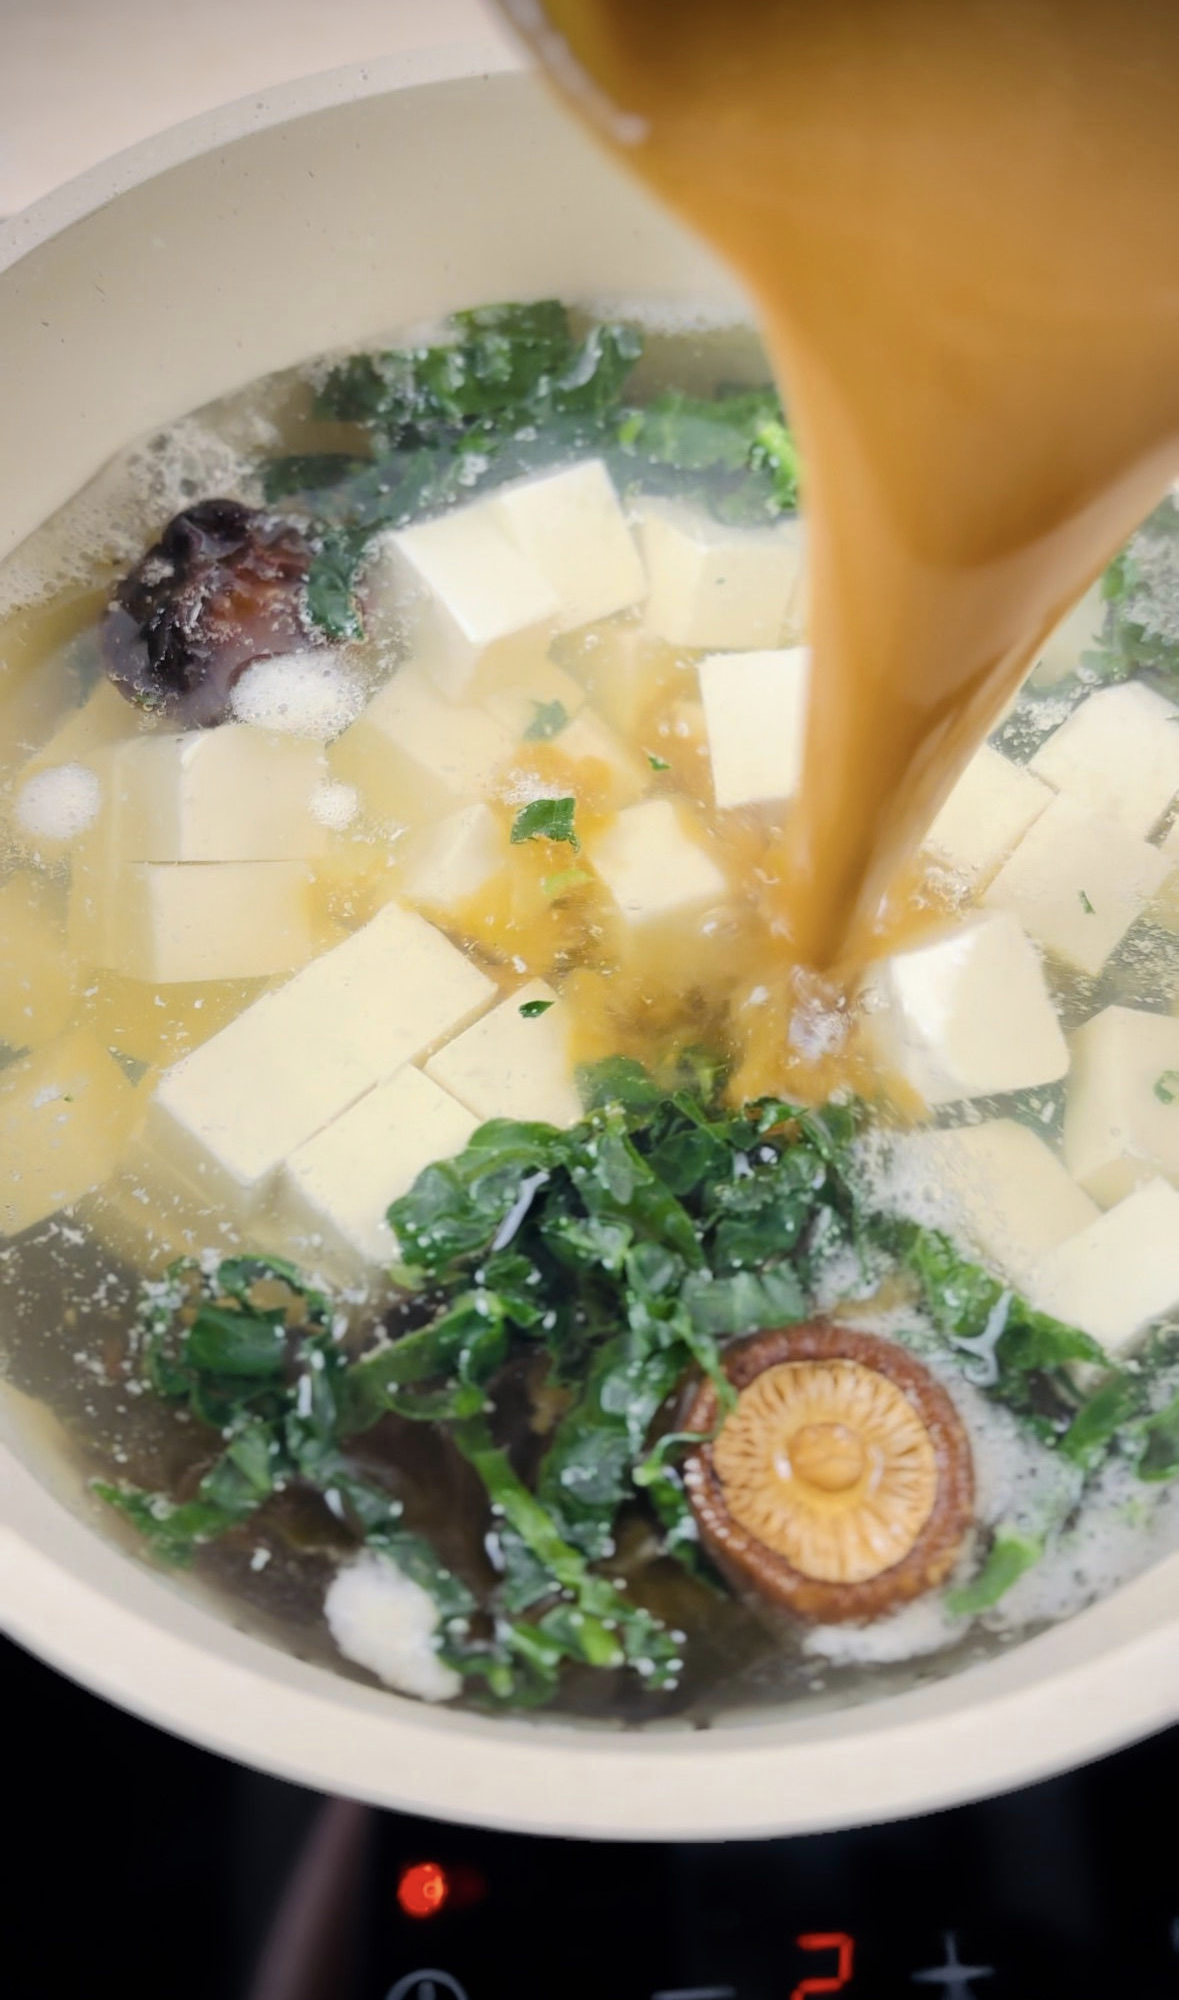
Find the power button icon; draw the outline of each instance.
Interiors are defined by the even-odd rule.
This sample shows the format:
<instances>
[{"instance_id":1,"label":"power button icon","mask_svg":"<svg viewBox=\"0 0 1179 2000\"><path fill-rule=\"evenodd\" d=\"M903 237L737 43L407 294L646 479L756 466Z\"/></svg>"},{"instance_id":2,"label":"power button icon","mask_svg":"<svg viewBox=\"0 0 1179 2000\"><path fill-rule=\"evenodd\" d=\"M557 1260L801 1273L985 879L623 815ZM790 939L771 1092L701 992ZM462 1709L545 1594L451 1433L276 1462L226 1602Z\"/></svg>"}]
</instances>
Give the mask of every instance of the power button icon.
<instances>
[{"instance_id":1,"label":"power button icon","mask_svg":"<svg viewBox=\"0 0 1179 2000\"><path fill-rule=\"evenodd\" d=\"M469 2000L466 1991L452 1975L439 1969L422 1969L406 1975L393 1986L386 1996L386 2000Z\"/></svg>"}]
</instances>

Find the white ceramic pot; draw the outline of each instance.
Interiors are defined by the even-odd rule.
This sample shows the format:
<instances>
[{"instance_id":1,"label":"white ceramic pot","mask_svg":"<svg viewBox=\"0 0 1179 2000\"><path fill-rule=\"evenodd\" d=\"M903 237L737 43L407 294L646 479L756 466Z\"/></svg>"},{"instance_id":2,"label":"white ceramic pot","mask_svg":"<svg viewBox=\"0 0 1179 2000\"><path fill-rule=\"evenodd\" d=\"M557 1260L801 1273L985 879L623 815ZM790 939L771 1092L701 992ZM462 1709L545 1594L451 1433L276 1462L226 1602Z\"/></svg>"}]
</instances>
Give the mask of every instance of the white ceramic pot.
<instances>
[{"instance_id":1,"label":"white ceramic pot","mask_svg":"<svg viewBox=\"0 0 1179 2000\"><path fill-rule=\"evenodd\" d=\"M651 296L736 303L717 267L612 169L500 50L472 48L335 74L224 110L149 142L58 192L0 229L0 366L4 387L0 473L0 553L8 551L132 437L266 371L458 305L531 294ZM705 1838L811 1830L913 1813L1017 1784L1096 1755L1165 1724L1179 1714L1179 1558L1067 1624L947 1681L839 1712L737 1718L706 1733L666 1725L642 1736L537 1719L500 1720L423 1707L302 1663L255 1637L104 1541L67 1471L11 1396L0 1411L0 1589L10 1632L48 1661L101 1694L213 1749L314 1787L440 1817L582 1836Z\"/></svg>"}]
</instances>

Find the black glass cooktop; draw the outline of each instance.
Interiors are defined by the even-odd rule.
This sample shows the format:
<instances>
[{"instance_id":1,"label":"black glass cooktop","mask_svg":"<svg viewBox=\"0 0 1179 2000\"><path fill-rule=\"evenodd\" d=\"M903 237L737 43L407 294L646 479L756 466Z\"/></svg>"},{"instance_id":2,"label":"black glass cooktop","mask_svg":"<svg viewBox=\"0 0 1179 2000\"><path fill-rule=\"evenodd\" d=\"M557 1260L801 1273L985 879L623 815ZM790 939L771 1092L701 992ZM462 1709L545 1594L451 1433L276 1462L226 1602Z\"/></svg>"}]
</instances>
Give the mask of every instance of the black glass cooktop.
<instances>
[{"instance_id":1,"label":"black glass cooktop","mask_svg":"<svg viewBox=\"0 0 1179 2000\"><path fill-rule=\"evenodd\" d=\"M992 1802L883 1827L803 1839L689 1846L581 1843L485 1833L333 1803L210 1757L100 1703L10 1647L4 1656L7 1822L0 1992L8 2000L71 2000L101 1993L127 2000L798 2000L844 1992L853 2000L1098 2000L1176 2000L1179 1990L1179 1730L1068 1776Z\"/></svg>"}]
</instances>

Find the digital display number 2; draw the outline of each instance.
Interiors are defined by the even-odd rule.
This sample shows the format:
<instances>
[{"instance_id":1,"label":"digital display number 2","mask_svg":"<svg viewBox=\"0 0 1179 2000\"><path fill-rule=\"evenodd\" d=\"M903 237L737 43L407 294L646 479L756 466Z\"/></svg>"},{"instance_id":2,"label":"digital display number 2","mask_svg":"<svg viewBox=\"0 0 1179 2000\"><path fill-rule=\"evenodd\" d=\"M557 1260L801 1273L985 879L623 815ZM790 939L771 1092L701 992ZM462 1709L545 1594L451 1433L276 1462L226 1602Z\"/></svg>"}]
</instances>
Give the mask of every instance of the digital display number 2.
<instances>
[{"instance_id":1,"label":"digital display number 2","mask_svg":"<svg viewBox=\"0 0 1179 2000\"><path fill-rule=\"evenodd\" d=\"M846 1933L808 1933L797 1937L796 1942L801 1951L836 1954L836 1963L833 1971L827 1974L810 1976L799 1983L793 1990L790 2000L810 2000L810 1996L834 1994L844 1990L852 1980L854 1963L854 1939Z\"/></svg>"}]
</instances>

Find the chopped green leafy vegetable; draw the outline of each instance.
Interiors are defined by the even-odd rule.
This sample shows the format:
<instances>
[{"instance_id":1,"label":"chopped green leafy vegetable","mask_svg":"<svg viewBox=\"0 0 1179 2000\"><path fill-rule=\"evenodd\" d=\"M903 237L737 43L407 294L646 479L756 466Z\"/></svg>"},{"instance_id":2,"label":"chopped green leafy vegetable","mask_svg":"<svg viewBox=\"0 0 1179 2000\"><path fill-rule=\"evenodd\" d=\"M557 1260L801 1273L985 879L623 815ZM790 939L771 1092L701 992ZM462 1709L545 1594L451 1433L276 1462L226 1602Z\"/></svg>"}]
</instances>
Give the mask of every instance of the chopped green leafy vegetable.
<instances>
[{"instance_id":1,"label":"chopped green leafy vegetable","mask_svg":"<svg viewBox=\"0 0 1179 2000\"><path fill-rule=\"evenodd\" d=\"M946 1594L947 1607L955 1617L974 1617L992 1608L1041 1557L1044 1548L1039 1540L1009 1528L998 1528L983 1568L971 1582Z\"/></svg>"},{"instance_id":2,"label":"chopped green leafy vegetable","mask_svg":"<svg viewBox=\"0 0 1179 2000\"><path fill-rule=\"evenodd\" d=\"M262 467L264 494L310 516L321 542L306 597L311 620L334 638L354 637L360 626L354 595L367 544L376 532L448 508L495 484L586 454L604 457L621 486L683 495L732 521L763 521L798 507L798 455L774 388L719 389L712 399L668 391L642 406L626 402L629 379L644 346L640 332L620 321L595 322L579 335L562 304L546 300L456 313L438 343L355 355L331 368L316 390L315 415L357 428L356 450L282 455Z\"/></svg>"},{"instance_id":3,"label":"chopped green leafy vegetable","mask_svg":"<svg viewBox=\"0 0 1179 2000\"><path fill-rule=\"evenodd\" d=\"M545 703L541 702L534 703L535 713L533 720L524 731L525 740L551 740L565 728L569 720L568 712L560 699Z\"/></svg>"},{"instance_id":4,"label":"chopped green leafy vegetable","mask_svg":"<svg viewBox=\"0 0 1179 2000\"><path fill-rule=\"evenodd\" d=\"M1082 664L1087 676L1113 682L1141 673L1173 696L1179 691L1179 504L1170 493L1147 519L1108 568L1102 582L1107 606L1104 632L1097 647L1085 655Z\"/></svg>"},{"instance_id":5,"label":"chopped green leafy vegetable","mask_svg":"<svg viewBox=\"0 0 1179 2000\"><path fill-rule=\"evenodd\" d=\"M1124 1427L1138 1417L1143 1407L1144 1389L1140 1377L1115 1371L1109 1375L1084 1402L1069 1426L1061 1446L1065 1455L1082 1466L1097 1463Z\"/></svg>"},{"instance_id":6,"label":"chopped green leafy vegetable","mask_svg":"<svg viewBox=\"0 0 1179 2000\"><path fill-rule=\"evenodd\" d=\"M1166 1406L1146 1420L1142 1427L1142 1447L1137 1466L1138 1477L1151 1483L1167 1481L1179 1475L1179 1393Z\"/></svg>"},{"instance_id":7,"label":"chopped green leafy vegetable","mask_svg":"<svg viewBox=\"0 0 1179 2000\"><path fill-rule=\"evenodd\" d=\"M664 772L670 770L670 764L667 760L653 753L647 752L648 764L653 771Z\"/></svg>"},{"instance_id":8,"label":"chopped green leafy vegetable","mask_svg":"<svg viewBox=\"0 0 1179 2000\"><path fill-rule=\"evenodd\" d=\"M863 1106L834 1103L815 1111L768 1098L733 1110L721 1100L722 1070L705 1052L686 1050L659 1076L620 1056L581 1072L585 1118L566 1129L499 1118L478 1127L460 1154L427 1167L389 1210L409 1285L418 1288L424 1317L396 1339L378 1327L358 1348L335 1339L332 1301L284 1263L230 1258L212 1272L186 1265L146 1290L138 1338L142 1373L159 1395L209 1430L211 1460L194 1495L179 1499L109 1482L97 1489L140 1530L163 1559L183 1563L212 1538L233 1533L290 1486L330 1496L333 1512L358 1542L382 1550L435 1599L440 1656L491 1699L520 1706L552 1699L565 1661L598 1671L633 1672L652 1689L676 1685L683 1642L608 1572L625 1512L645 1506L666 1554L707 1577L676 1457L691 1441L675 1431L676 1394L695 1372L711 1376L725 1411L734 1397L720 1360L728 1339L806 1319L832 1252L850 1252L868 1291L884 1271L905 1273L961 1370L1086 1469L1115 1447L1130 1454L1144 1480L1165 1480L1179 1471L1179 1398L1152 1412L1145 1374L1113 1373L1079 1410L1067 1371L1078 1361L1107 1365L1096 1341L1036 1311L937 1233L877 1212L858 1168ZM475 1594L401 1518L401 1506L354 1446L388 1415L441 1427L481 1480L489 1511L497 1580ZM542 1448L527 1478L496 1427L504 1371L526 1364L557 1397ZM1033 1560L1040 1543L1005 1528L978 1577L950 1600L961 1616L989 1608Z\"/></svg>"},{"instance_id":9,"label":"chopped green leafy vegetable","mask_svg":"<svg viewBox=\"0 0 1179 2000\"><path fill-rule=\"evenodd\" d=\"M553 1006L554 1002L550 1000L538 999L521 1004L518 1011L525 1020L537 1018L545 1013Z\"/></svg>"},{"instance_id":10,"label":"chopped green leafy vegetable","mask_svg":"<svg viewBox=\"0 0 1179 2000\"><path fill-rule=\"evenodd\" d=\"M514 820L510 835L511 843L516 844L536 838L545 838L570 845L575 853L580 850L580 840L574 828L576 800L572 797L534 799L522 808Z\"/></svg>"},{"instance_id":11,"label":"chopped green leafy vegetable","mask_svg":"<svg viewBox=\"0 0 1179 2000\"><path fill-rule=\"evenodd\" d=\"M1094 906L1092 902L1085 891L1082 889L1078 891L1079 898L1083 911L1087 914L1095 914Z\"/></svg>"},{"instance_id":12,"label":"chopped green leafy vegetable","mask_svg":"<svg viewBox=\"0 0 1179 2000\"><path fill-rule=\"evenodd\" d=\"M1179 1070L1167 1069L1157 1078L1153 1086L1154 1095L1161 1102L1168 1105L1174 1103L1179 1095Z\"/></svg>"},{"instance_id":13,"label":"chopped green leafy vegetable","mask_svg":"<svg viewBox=\"0 0 1179 2000\"><path fill-rule=\"evenodd\" d=\"M1106 1365L1104 1350L1087 1334L1038 1311L983 1269L964 1258L947 1236L936 1230L910 1224L901 1227L892 1240L919 1283L926 1311L952 1348L963 1357L966 1377L1021 1414L1033 1418L1040 1410L1047 1435L1058 1435L1063 1427L1060 1414L1068 1405L1061 1396L1052 1410L1053 1387L1062 1388L1061 1373L1076 1362Z\"/></svg>"}]
</instances>

